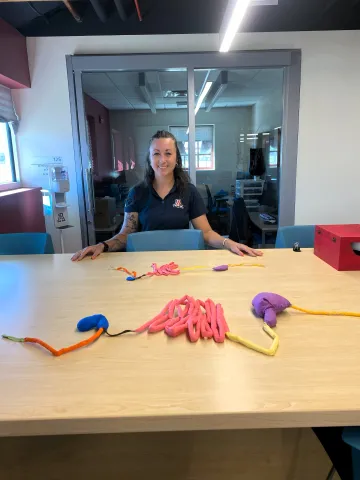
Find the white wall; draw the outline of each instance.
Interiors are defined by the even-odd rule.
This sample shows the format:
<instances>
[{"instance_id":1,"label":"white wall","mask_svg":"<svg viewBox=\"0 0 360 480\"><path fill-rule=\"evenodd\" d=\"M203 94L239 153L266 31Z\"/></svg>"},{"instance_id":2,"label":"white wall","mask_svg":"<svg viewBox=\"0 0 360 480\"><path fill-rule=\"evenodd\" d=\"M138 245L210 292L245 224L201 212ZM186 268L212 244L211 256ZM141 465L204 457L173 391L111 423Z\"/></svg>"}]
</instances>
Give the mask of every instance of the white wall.
<instances>
[{"instance_id":1,"label":"white wall","mask_svg":"<svg viewBox=\"0 0 360 480\"><path fill-rule=\"evenodd\" d=\"M353 141L358 137L360 102L360 31L342 31L338 32L295 32L240 34L236 38L232 49L251 50L301 48L303 54L296 201L296 223L344 223L359 222L360 190L357 185L360 174L360 164ZM68 198L72 206L70 221L76 227L65 232L65 251L73 251L81 246L77 194L76 190L71 125L65 59L65 55L78 53L91 54L197 51L217 51L219 46L218 34L200 35L96 37L28 38L27 42L32 82L32 89L16 91L14 97L21 119L18 142L22 177L26 185L39 182L34 178L30 165L35 155L61 155L69 169L72 188ZM340 142L334 141L334 137L344 139Z\"/></svg>"},{"instance_id":2,"label":"white wall","mask_svg":"<svg viewBox=\"0 0 360 480\"><path fill-rule=\"evenodd\" d=\"M269 96L264 97L259 100L254 106L253 113L253 132L258 133L266 132L271 130L282 125L283 111L283 91L276 90Z\"/></svg>"},{"instance_id":3,"label":"white wall","mask_svg":"<svg viewBox=\"0 0 360 480\"><path fill-rule=\"evenodd\" d=\"M249 149L247 144L239 144L240 133L251 133L253 107L242 107L240 108L214 108L208 113L202 110L198 112L196 119L197 125L215 125L215 163L216 169L212 171L197 172L197 184L204 183L211 185L214 194L221 188L230 190L230 185L235 184L236 173L240 165L244 170L249 163ZM167 110L158 110L156 114L152 114L151 111L110 111L110 126L122 133L124 148L128 138L131 137L134 141L137 164L143 167L147 153L150 138L157 130L166 129L170 126L185 126L188 122L186 109L171 109ZM241 146L243 151L239 151Z\"/></svg>"}]
</instances>

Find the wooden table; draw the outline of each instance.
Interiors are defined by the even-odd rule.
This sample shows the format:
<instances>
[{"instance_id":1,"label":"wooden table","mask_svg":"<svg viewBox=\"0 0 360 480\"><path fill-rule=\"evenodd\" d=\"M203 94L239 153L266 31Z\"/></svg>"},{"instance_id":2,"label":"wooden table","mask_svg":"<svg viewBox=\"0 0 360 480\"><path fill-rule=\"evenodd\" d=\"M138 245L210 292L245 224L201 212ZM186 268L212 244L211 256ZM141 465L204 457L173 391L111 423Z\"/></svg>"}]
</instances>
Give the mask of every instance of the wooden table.
<instances>
[{"instance_id":1,"label":"wooden table","mask_svg":"<svg viewBox=\"0 0 360 480\"><path fill-rule=\"evenodd\" d=\"M56 358L40 348L0 340L0 436L126 432L184 431L300 427L336 425L360 425L360 351L358 347L360 320L355 318L313 317L290 311L280 316L277 330L280 337L280 346L276 357L267 357L228 341L220 346L209 340L192 344L183 336L172 340L162 333L123 336L119 338L103 337L90 347ZM231 268L228 272L190 271L175 277L148 278L135 282L127 282L124 274L108 268L121 265L146 273L152 262L163 263L176 260L181 266L212 265L242 261L225 251L125 253L103 255L95 261L87 259L79 263L71 263L69 255L0 257L0 332L16 336L38 336L59 348L87 337L74 329L80 317L102 312L110 320L111 332L136 327L159 312L168 300L188 294L204 300L208 297L222 303L231 331L268 346L271 341L261 332L261 322L253 317L250 307L252 298L261 291L272 291L282 294L298 305L310 308L341 309L360 311L360 272L337 272L308 251L279 250L266 252L262 260L266 268Z\"/></svg>"},{"instance_id":2,"label":"wooden table","mask_svg":"<svg viewBox=\"0 0 360 480\"><path fill-rule=\"evenodd\" d=\"M260 213L258 212L249 212L249 217L253 224L261 230L262 238L262 242L259 248L264 248L264 247L266 243L266 234L275 233L276 233L278 229L278 223L272 224L264 222L262 218L260 217Z\"/></svg>"}]
</instances>

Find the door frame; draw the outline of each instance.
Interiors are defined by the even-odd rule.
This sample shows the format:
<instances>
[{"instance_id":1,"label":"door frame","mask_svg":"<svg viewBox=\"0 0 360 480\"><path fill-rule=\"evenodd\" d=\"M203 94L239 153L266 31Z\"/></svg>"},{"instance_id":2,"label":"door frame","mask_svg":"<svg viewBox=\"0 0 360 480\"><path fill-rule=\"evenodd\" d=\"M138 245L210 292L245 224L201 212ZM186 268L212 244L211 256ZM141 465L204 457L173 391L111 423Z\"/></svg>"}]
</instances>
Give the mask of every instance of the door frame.
<instances>
[{"instance_id":1,"label":"door frame","mask_svg":"<svg viewBox=\"0 0 360 480\"><path fill-rule=\"evenodd\" d=\"M279 216L279 226L293 225L295 220L296 181L301 77L301 50L262 50L260 51L236 51L225 54L212 52L149 54L97 55L67 55L66 59L73 137L82 242L83 247L91 243L94 237L94 216L93 191L89 184L89 155L86 134L86 125L81 77L84 72L119 71L187 70L188 84L189 163L191 179L194 183L196 178L195 161L195 88L194 73L195 69L247 69L284 68L283 99L283 117L281 141L282 158L287 159L282 164L280 169Z\"/></svg>"}]
</instances>

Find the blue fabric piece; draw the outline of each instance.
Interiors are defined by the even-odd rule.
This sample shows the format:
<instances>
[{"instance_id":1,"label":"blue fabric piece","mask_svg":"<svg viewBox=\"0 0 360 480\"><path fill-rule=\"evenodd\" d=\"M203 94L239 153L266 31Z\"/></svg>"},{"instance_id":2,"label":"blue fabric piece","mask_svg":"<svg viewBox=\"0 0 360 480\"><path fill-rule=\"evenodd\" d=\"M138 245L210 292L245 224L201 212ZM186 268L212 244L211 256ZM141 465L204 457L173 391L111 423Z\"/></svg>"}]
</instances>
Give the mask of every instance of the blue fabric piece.
<instances>
[{"instance_id":1,"label":"blue fabric piece","mask_svg":"<svg viewBox=\"0 0 360 480\"><path fill-rule=\"evenodd\" d=\"M125 279L128 281L132 281L136 280L136 278L132 276L129 276Z\"/></svg>"},{"instance_id":2,"label":"blue fabric piece","mask_svg":"<svg viewBox=\"0 0 360 480\"><path fill-rule=\"evenodd\" d=\"M105 316L101 315L102 318L98 321L97 328L97 329L104 328L102 329L107 330L109 326L109 323Z\"/></svg>"},{"instance_id":3,"label":"blue fabric piece","mask_svg":"<svg viewBox=\"0 0 360 480\"><path fill-rule=\"evenodd\" d=\"M101 314L96 314L84 318L79 321L77 325L77 329L82 332L85 332L94 329L104 328L105 330L109 327L109 323L105 316Z\"/></svg>"}]
</instances>

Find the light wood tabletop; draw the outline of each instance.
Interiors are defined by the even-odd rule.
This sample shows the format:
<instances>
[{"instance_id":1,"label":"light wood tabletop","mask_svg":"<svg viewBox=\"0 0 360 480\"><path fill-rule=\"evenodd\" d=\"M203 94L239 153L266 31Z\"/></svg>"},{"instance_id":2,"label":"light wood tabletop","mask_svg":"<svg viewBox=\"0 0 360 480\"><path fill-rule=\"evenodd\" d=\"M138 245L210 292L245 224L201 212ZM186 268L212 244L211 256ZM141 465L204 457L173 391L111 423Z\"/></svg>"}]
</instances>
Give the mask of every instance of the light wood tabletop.
<instances>
[{"instance_id":1,"label":"light wood tabletop","mask_svg":"<svg viewBox=\"0 0 360 480\"><path fill-rule=\"evenodd\" d=\"M166 431L299 427L335 425L360 425L360 318L310 316L293 311L280 315L277 329L281 344L276 357L267 357L229 341L222 344L201 340L193 345L183 336L171 339L162 332L156 334L126 335L116 338L102 337L93 345L57 358L37 346L15 343L0 339L0 436L18 435ZM89 259L73 264L69 255L57 255L0 257L0 333L22 337L36 335L59 349L88 337L88 333L76 332L77 321L88 314L101 313L109 318L111 332L135 328L158 313L169 300L187 294L203 300L209 297L222 304L231 331L266 346L271 342L261 329L261 321L252 315L251 300L258 292L269 291L281 294L300 306L315 309L338 309L360 311L360 272L337 272L307 250L297 254L290 250L268 250L260 260L266 268L234 267L225 272L212 272L210 267L225 263L252 262L250 258L242 259L222 251L125 253L103 255L93 262ZM161 264L176 261L180 266L209 265L209 270L186 271L175 277L155 277L127 283L126 275L109 267L122 265L141 274L147 272L153 262Z\"/></svg>"}]
</instances>

